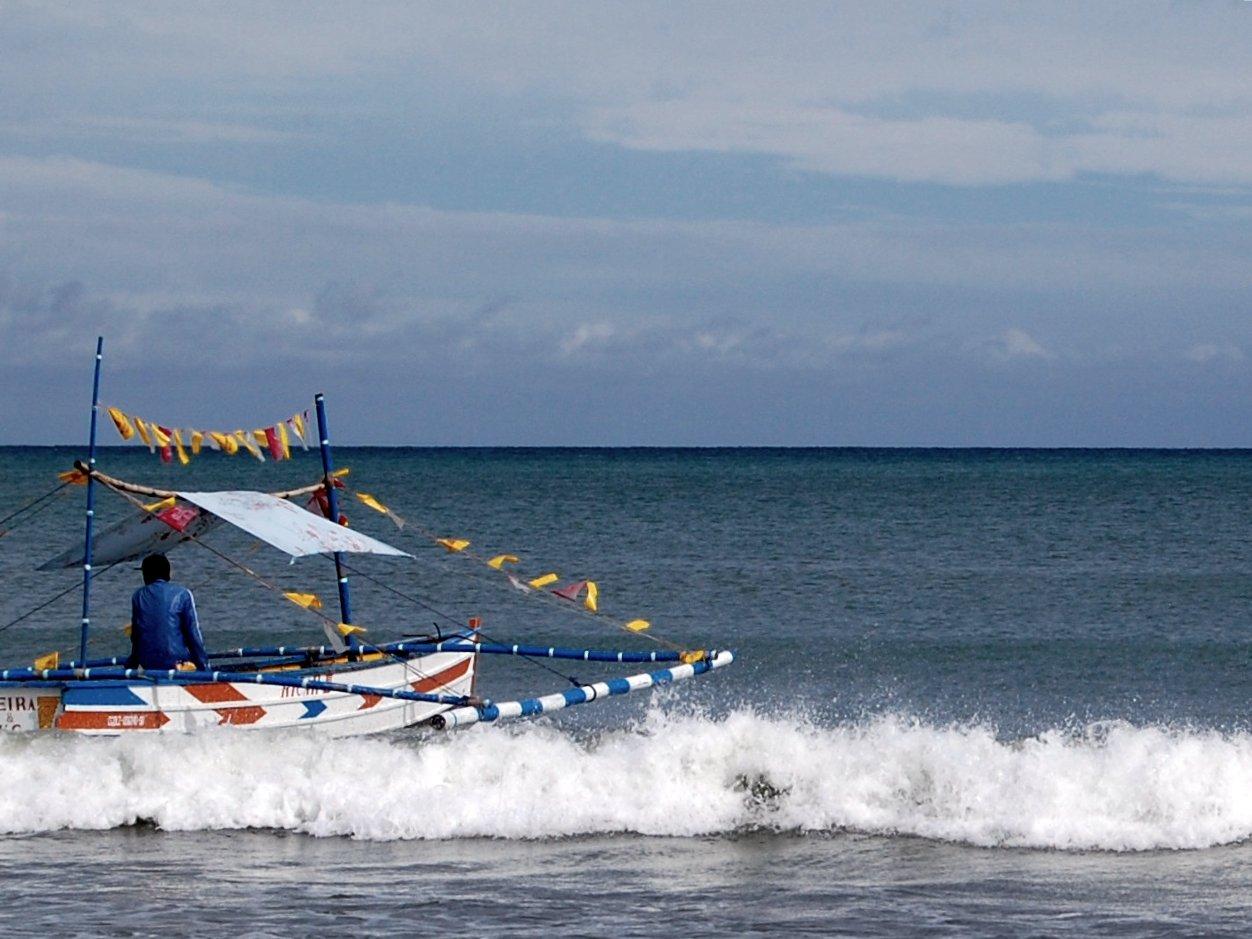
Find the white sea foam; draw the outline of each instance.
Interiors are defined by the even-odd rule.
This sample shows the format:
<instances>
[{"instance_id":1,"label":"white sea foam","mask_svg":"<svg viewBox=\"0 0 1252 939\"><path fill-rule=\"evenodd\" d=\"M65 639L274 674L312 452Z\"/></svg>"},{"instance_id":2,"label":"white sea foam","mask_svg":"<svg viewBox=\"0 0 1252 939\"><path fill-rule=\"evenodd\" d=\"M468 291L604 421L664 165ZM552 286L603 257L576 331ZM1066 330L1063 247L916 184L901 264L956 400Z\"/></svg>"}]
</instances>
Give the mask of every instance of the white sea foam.
<instances>
[{"instance_id":1,"label":"white sea foam","mask_svg":"<svg viewBox=\"0 0 1252 939\"><path fill-rule=\"evenodd\" d=\"M987 726L937 726L892 716L827 727L742 711L718 720L657 712L640 725L584 740L545 723L483 728L420 740L356 739L329 741L305 735L279 737L229 731L188 738L0 739L0 831L14 832L113 827L148 820L167 830L270 828L372 839L488 837L531 838L622 832L675 836L727 833L755 828L801 833L840 831L914 835L979 845L1122 850L1205 847L1252 838L1252 735L1108 724L1005 743Z\"/></svg>"}]
</instances>

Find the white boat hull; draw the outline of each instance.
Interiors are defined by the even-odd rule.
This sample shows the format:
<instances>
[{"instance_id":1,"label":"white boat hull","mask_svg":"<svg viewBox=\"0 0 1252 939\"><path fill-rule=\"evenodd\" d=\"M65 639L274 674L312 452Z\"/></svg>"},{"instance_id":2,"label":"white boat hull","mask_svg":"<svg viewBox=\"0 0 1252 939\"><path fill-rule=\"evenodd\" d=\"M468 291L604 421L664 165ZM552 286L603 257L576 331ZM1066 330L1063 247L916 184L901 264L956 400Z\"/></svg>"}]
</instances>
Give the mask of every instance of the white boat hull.
<instances>
[{"instance_id":1,"label":"white boat hull","mask_svg":"<svg viewBox=\"0 0 1252 939\"><path fill-rule=\"evenodd\" d=\"M353 736L395 730L419 724L448 709L451 705L400 700L379 695L365 695L239 682L182 685L144 682L103 681L76 683L66 688L13 689L0 697L0 729L15 731L54 731L107 736L154 733L189 733L218 727L239 730L291 729L306 730L330 736ZM442 652L400 661L389 657L370 663L330 665L314 670L284 671L273 674L353 684L381 689L461 696L472 694L478 658L474 653Z\"/></svg>"}]
</instances>

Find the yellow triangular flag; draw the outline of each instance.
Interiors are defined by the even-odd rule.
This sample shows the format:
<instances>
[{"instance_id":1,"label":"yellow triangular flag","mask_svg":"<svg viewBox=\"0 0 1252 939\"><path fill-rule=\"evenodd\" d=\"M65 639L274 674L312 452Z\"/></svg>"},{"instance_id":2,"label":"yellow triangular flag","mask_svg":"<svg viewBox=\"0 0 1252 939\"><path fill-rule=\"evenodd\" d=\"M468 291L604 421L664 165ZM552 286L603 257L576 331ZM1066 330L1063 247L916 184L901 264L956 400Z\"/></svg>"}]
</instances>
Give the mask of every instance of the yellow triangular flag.
<instances>
[{"instance_id":1,"label":"yellow triangular flag","mask_svg":"<svg viewBox=\"0 0 1252 939\"><path fill-rule=\"evenodd\" d=\"M252 436L259 445L268 447L268 438L264 428L259 428L252 431Z\"/></svg>"},{"instance_id":2,"label":"yellow triangular flag","mask_svg":"<svg viewBox=\"0 0 1252 939\"><path fill-rule=\"evenodd\" d=\"M501 570L504 564L509 563L518 563L519 559L516 555L506 554L501 554L492 558L487 562L489 566L497 570Z\"/></svg>"},{"instance_id":3,"label":"yellow triangular flag","mask_svg":"<svg viewBox=\"0 0 1252 939\"><path fill-rule=\"evenodd\" d=\"M172 431L173 442L178 459L181 465L188 465L190 460L184 448L181 433L177 428Z\"/></svg>"},{"instance_id":4,"label":"yellow triangular flag","mask_svg":"<svg viewBox=\"0 0 1252 939\"><path fill-rule=\"evenodd\" d=\"M61 482L74 485L86 485L87 479L87 474L77 469L70 470L58 473L58 478Z\"/></svg>"},{"instance_id":5,"label":"yellow triangular flag","mask_svg":"<svg viewBox=\"0 0 1252 939\"><path fill-rule=\"evenodd\" d=\"M320 609L323 605L319 597L315 594L310 593L284 592L283 596L293 603L306 609Z\"/></svg>"},{"instance_id":6,"label":"yellow triangular flag","mask_svg":"<svg viewBox=\"0 0 1252 939\"><path fill-rule=\"evenodd\" d=\"M234 437L238 444L240 445L258 460L264 462L265 458L260 449L250 436L242 430L238 430L234 432Z\"/></svg>"},{"instance_id":7,"label":"yellow triangular flag","mask_svg":"<svg viewBox=\"0 0 1252 939\"><path fill-rule=\"evenodd\" d=\"M451 553L457 553L462 551L472 543L468 540L464 539L443 538L437 539L436 543L443 547Z\"/></svg>"},{"instance_id":8,"label":"yellow triangular flag","mask_svg":"<svg viewBox=\"0 0 1252 939\"><path fill-rule=\"evenodd\" d=\"M203 442L205 438L205 434L201 431L197 430L192 430L190 434L190 442L192 455L199 455L201 451Z\"/></svg>"},{"instance_id":9,"label":"yellow triangular flag","mask_svg":"<svg viewBox=\"0 0 1252 939\"><path fill-rule=\"evenodd\" d=\"M157 424L150 423L149 428L152 435L153 439L158 446L164 447L171 445L171 439Z\"/></svg>"},{"instance_id":10,"label":"yellow triangular flag","mask_svg":"<svg viewBox=\"0 0 1252 939\"><path fill-rule=\"evenodd\" d=\"M143 506L144 510L150 512L157 512L176 506L176 497L171 496L164 499Z\"/></svg>"},{"instance_id":11,"label":"yellow triangular flag","mask_svg":"<svg viewBox=\"0 0 1252 939\"><path fill-rule=\"evenodd\" d=\"M681 654L681 661L685 664L692 664L701 661L707 657L705 650L698 650L686 651Z\"/></svg>"},{"instance_id":12,"label":"yellow triangular flag","mask_svg":"<svg viewBox=\"0 0 1252 939\"><path fill-rule=\"evenodd\" d=\"M346 637L355 634L368 632L364 627L343 623L339 623L336 628L342 636Z\"/></svg>"},{"instance_id":13,"label":"yellow triangular flag","mask_svg":"<svg viewBox=\"0 0 1252 939\"><path fill-rule=\"evenodd\" d=\"M107 409L109 415L113 421L120 436L125 440L129 440L135 435L135 431L128 418L123 412L116 408L111 407Z\"/></svg>"},{"instance_id":14,"label":"yellow triangular flag","mask_svg":"<svg viewBox=\"0 0 1252 939\"><path fill-rule=\"evenodd\" d=\"M405 524L405 520L371 495L367 493L359 492L354 492L353 495L361 502L376 511L389 517L398 528L403 528Z\"/></svg>"},{"instance_id":15,"label":"yellow triangular flag","mask_svg":"<svg viewBox=\"0 0 1252 939\"><path fill-rule=\"evenodd\" d=\"M636 619L625 624L625 628L631 631L638 632L644 631L650 627L650 622L642 619Z\"/></svg>"},{"instance_id":16,"label":"yellow triangular flag","mask_svg":"<svg viewBox=\"0 0 1252 939\"><path fill-rule=\"evenodd\" d=\"M370 494L362 492L354 492L354 495L359 501L378 512L384 514L388 513L389 509Z\"/></svg>"},{"instance_id":17,"label":"yellow triangular flag","mask_svg":"<svg viewBox=\"0 0 1252 939\"><path fill-rule=\"evenodd\" d=\"M154 443L147 424L141 419L137 417L133 419L136 430L140 438L148 448L151 454L155 452Z\"/></svg>"},{"instance_id":18,"label":"yellow triangular flag","mask_svg":"<svg viewBox=\"0 0 1252 939\"><path fill-rule=\"evenodd\" d=\"M285 422L280 422L276 424L279 440L283 455L283 459L290 459L291 457L288 433Z\"/></svg>"},{"instance_id":19,"label":"yellow triangular flag","mask_svg":"<svg viewBox=\"0 0 1252 939\"><path fill-rule=\"evenodd\" d=\"M58 668L59 664L59 651L52 652L35 658L33 664L34 669L39 671Z\"/></svg>"},{"instance_id":20,"label":"yellow triangular flag","mask_svg":"<svg viewBox=\"0 0 1252 939\"><path fill-rule=\"evenodd\" d=\"M584 607L589 611L595 613L598 608L598 587L596 583L592 581L586 581L586 595L584 599Z\"/></svg>"},{"instance_id":21,"label":"yellow triangular flag","mask_svg":"<svg viewBox=\"0 0 1252 939\"><path fill-rule=\"evenodd\" d=\"M303 419L301 415L297 413L290 418L289 422L295 431L300 441L302 448L307 451L308 447Z\"/></svg>"},{"instance_id":22,"label":"yellow triangular flag","mask_svg":"<svg viewBox=\"0 0 1252 939\"><path fill-rule=\"evenodd\" d=\"M556 573L548 573L532 579L528 582L531 587L535 589L540 589L558 580L560 576Z\"/></svg>"}]
</instances>

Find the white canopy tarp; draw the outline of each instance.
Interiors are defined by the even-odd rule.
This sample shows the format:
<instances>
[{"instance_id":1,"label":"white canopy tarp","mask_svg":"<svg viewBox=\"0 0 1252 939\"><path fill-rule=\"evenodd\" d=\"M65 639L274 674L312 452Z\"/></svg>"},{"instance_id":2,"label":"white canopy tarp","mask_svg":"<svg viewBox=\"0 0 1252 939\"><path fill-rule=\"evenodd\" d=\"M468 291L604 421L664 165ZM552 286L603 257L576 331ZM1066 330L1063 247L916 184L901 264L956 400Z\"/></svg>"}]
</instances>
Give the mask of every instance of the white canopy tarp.
<instances>
[{"instance_id":1,"label":"white canopy tarp","mask_svg":"<svg viewBox=\"0 0 1252 939\"><path fill-rule=\"evenodd\" d=\"M337 524L283 499L268 494L252 491L220 491L216 492L178 492L177 496L239 528L295 558L316 554L342 552L412 557L407 553L362 533Z\"/></svg>"}]
</instances>

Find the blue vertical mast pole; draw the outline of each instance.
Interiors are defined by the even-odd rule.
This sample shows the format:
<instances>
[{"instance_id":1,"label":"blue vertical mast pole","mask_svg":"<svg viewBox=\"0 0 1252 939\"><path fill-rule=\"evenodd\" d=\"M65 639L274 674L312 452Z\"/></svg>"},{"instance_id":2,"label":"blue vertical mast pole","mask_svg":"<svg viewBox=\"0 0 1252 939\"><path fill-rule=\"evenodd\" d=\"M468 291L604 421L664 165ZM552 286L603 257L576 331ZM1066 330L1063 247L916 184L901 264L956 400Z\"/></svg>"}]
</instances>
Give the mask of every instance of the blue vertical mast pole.
<instances>
[{"instance_id":1,"label":"blue vertical mast pole","mask_svg":"<svg viewBox=\"0 0 1252 939\"><path fill-rule=\"evenodd\" d=\"M334 470L323 393L317 393L315 399L318 434L330 520L335 524L339 524L340 515L338 497L333 475ZM343 564L343 556L341 552L335 552L334 556L341 616L340 621L344 624L351 624L352 620L349 583ZM354 635L348 635L347 640L349 646L355 648L359 643Z\"/></svg>"},{"instance_id":2,"label":"blue vertical mast pole","mask_svg":"<svg viewBox=\"0 0 1252 939\"><path fill-rule=\"evenodd\" d=\"M90 628L90 588L92 576L92 551L94 508L94 475L89 472L86 485L85 542L83 558L82 608L79 661L86 661ZM95 470L100 380L101 376L103 337L98 337L95 358L89 441L88 466L91 471Z\"/></svg>"}]
</instances>

